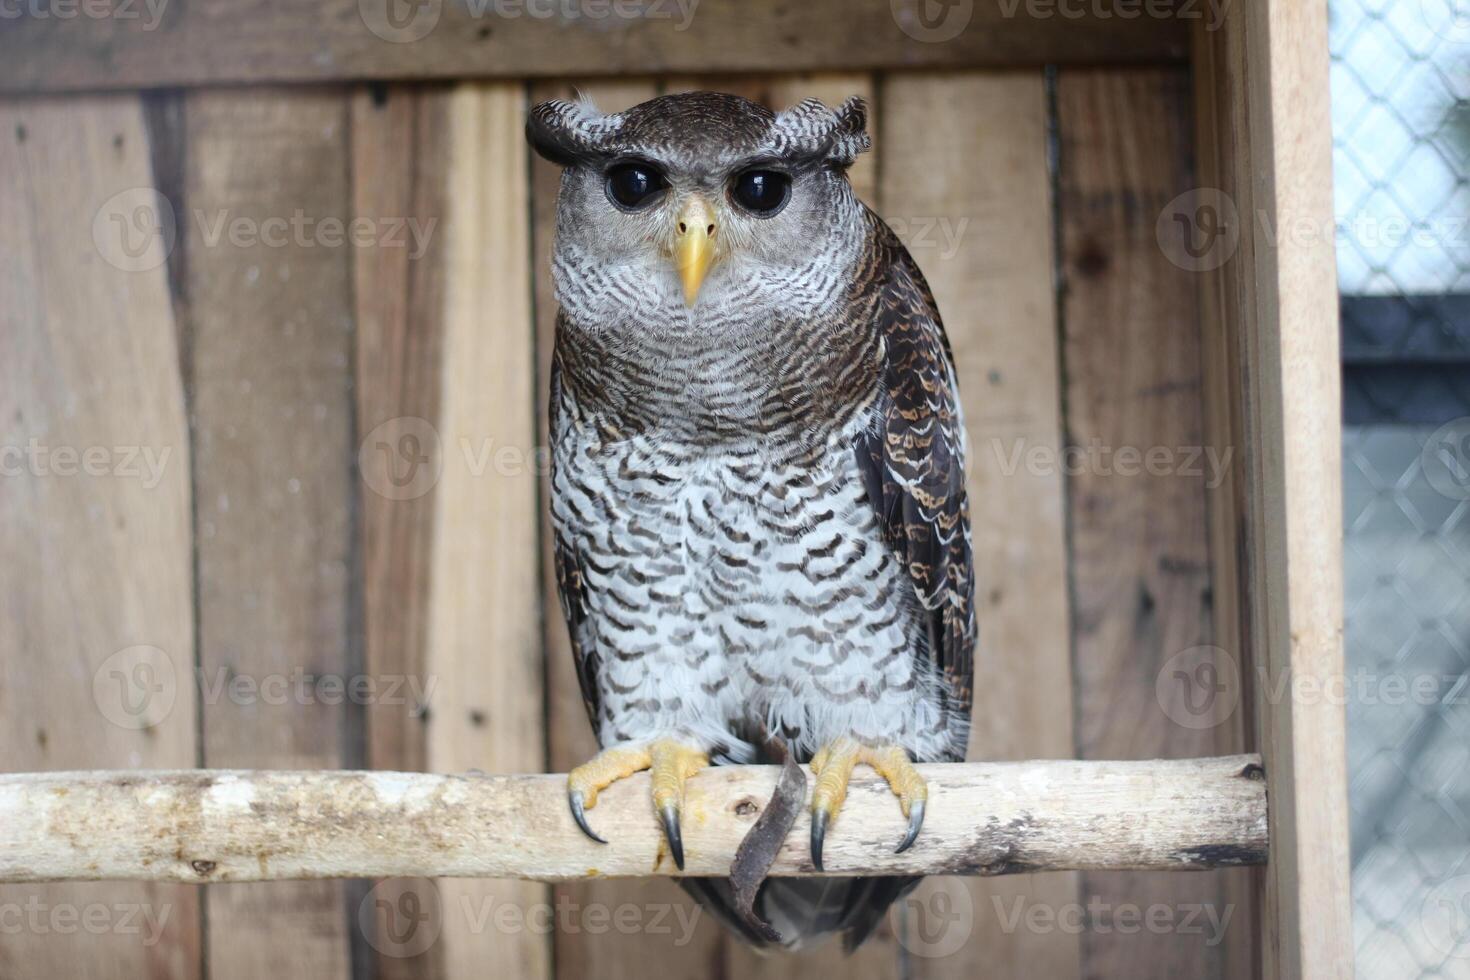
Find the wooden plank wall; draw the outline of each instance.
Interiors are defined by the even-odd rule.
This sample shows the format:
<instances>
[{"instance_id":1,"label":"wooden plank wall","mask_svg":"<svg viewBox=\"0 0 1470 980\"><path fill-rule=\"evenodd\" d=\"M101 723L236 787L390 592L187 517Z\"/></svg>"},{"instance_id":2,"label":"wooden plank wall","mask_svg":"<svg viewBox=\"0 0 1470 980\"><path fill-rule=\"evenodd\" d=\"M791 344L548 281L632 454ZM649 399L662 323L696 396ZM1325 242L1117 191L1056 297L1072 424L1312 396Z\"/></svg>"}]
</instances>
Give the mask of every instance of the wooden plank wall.
<instances>
[{"instance_id":1,"label":"wooden plank wall","mask_svg":"<svg viewBox=\"0 0 1470 980\"><path fill-rule=\"evenodd\" d=\"M1186 76L1176 70L1022 71L676 77L171 93L138 96L5 102L0 230L9 262L0 297L3 444L139 442L175 448L163 481L146 495L123 481L3 478L1 541L43 563L0 570L12 614L0 622L0 729L19 750L10 767L212 765L561 772L594 752L545 560L544 400L554 313L548 266L558 171L528 153L519 136L526 102L584 91L609 111L685 87L722 87L778 107L804 96L869 98L875 149L853 169L854 186L907 240L945 312L967 410L981 637L973 758L1187 756L1240 749L1240 718L1202 730L1176 724L1156 696L1156 676L1176 652L1214 642L1213 581L1204 478L1176 472L1131 477L1068 463L1067 447L1203 446L1198 280L1168 262L1153 238L1159 209L1193 182ZM850 978L1251 976L1252 911L1222 877L1058 875L925 883L853 959L828 948L789 958L759 958L730 940L668 881L531 884L411 881L286 884L150 890L174 912L158 944L115 936L68 944L49 934L0 943L0 972L22 956L82 976L465 977L803 976L838 969ZM163 648L177 663L177 707L142 734L110 724L91 689L91 676L113 652L141 643ZM94 214L117 191L154 186L174 205L178 239L167 261L127 272L94 240ZM1233 905L1227 934L1116 928L1126 904L1184 915L1194 904ZM290 684L283 704L248 686L307 673L374 685L366 703ZM25 891L69 902L128 900L143 890L113 885ZM325 220L365 220L365 241L331 245ZM629 904L660 930L623 932L605 918ZM257 241L267 218L287 219L282 241ZM552 902L554 931L520 917Z\"/></svg>"}]
</instances>

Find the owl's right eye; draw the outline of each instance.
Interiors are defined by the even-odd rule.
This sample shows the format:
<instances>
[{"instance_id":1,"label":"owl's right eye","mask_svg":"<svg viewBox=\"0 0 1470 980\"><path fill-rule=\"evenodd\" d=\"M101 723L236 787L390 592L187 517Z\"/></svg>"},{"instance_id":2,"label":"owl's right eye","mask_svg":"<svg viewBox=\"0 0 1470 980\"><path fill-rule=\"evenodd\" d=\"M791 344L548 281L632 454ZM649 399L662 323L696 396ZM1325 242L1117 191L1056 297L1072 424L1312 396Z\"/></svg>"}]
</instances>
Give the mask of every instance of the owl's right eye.
<instances>
[{"instance_id":1,"label":"owl's right eye","mask_svg":"<svg viewBox=\"0 0 1470 980\"><path fill-rule=\"evenodd\" d=\"M641 210L650 205L667 186L667 180L654 168L644 163L625 163L613 167L607 172L606 191L612 203L624 210Z\"/></svg>"}]
</instances>

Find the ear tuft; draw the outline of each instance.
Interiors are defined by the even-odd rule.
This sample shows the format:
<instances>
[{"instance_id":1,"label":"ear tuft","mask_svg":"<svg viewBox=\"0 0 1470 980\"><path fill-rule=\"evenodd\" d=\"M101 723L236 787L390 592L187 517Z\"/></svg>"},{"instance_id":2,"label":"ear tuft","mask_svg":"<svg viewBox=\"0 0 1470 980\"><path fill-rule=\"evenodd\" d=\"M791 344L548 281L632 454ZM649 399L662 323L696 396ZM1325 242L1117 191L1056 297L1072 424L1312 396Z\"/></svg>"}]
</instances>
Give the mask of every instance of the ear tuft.
<instances>
[{"instance_id":1,"label":"ear tuft","mask_svg":"<svg viewBox=\"0 0 1470 980\"><path fill-rule=\"evenodd\" d=\"M772 139L777 151L783 154L807 154L819 156L842 167L849 166L858 155L870 148L871 143L866 131L866 104L860 96L849 97L835 112L816 98L804 100L778 114L772 126Z\"/></svg>"},{"instance_id":2,"label":"ear tuft","mask_svg":"<svg viewBox=\"0 0 1470 980\"><path fill-rule=\"evenodd\" d=\"M588 99L578 101L552 100L535 105L528 114L526 129L527 141L540 156L561 166L570 166L604 151L605 144L617 131L622 121L621 114L602 114Z\"/></svg>"},{"instance_id":3,"label":"ear tuft","mask_svg":"<svg viewBox=\"0 0 1470 980\"><path fill-rule=\"evenodd\" d=\"M854 95L845 100L835 113L838 123L835 139L836 149L845 159L849 165L857 156L871 148L871 139L866 129L867 119L867 108L865 100L860 96Z\"/></svg>"}]
</instances>

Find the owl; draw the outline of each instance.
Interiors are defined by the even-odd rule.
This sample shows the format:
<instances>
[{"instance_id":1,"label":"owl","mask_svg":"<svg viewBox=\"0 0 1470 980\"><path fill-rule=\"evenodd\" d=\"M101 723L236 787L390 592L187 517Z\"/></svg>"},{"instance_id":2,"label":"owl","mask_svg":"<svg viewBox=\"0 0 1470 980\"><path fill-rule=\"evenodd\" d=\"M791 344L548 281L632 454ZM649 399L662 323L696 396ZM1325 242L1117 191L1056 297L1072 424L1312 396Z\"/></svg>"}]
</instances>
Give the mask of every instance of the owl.
<instances>
[{"instance_id":1,"label":"owl","mask_svg":"<svg viewBox=\"0 0 1470 980\"><path fill-rule=\"evenodd\" d=\"M854 97L834 111L813 98L778 113L734 95L703 92L663 96L611 115L585 102L551 101L532 108L526 131L536 152L562 167L552 265L558 312L550 393L554 554L582 694L603 751L568 775L569 808L582 831L601 842L587 819L601 789L637 771L651 769L652 801L676 864L684 866L680 819L686 781L710 764L770 761L776 740L815 773L809 853L817 872L857 763L884 776L909 824L898 851L913 845L924 821L927 790L914 762L960 760L966 746L975 628L963 426L952 357L932 295L912 257L886 224L854 195L846 170L869 145L864 102ZM853 948L915 878L814 878L764 881L756 908L792 948L836 932ZM724 879L685 878L684 884L748 940L765 942L730 912L731 890Z\"/></svg>"}]
</instances>

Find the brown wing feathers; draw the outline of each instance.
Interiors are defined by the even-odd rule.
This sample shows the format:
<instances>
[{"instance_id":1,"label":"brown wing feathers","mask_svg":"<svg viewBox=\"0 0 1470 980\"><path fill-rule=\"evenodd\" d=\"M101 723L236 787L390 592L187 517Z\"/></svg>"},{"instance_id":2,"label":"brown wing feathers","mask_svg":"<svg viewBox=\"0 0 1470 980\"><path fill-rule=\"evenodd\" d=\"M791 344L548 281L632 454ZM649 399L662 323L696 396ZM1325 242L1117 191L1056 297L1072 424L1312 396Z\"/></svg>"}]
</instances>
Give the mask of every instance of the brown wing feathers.
<instances>
[{"instance_id":1,"label":"brown wing feathers","mask_svg":"<svg viewBox=\"0 0 1470 980\"><path fill-rule=\"evenodd\" d=\"M869 496L884 523L887 538L905 562L921 603L933 616L931 655L948 683L955 708L966 713L970 706L975 635L973 600L973 566L964 475L963 435L949 347L933 297L911 256L886 225L872 215L873 237L861 279L868 280L854 293L866 299L853 314L872 316L887 346L877 429L864 434L856 448Z\"/></svg>"}]
</instances>

